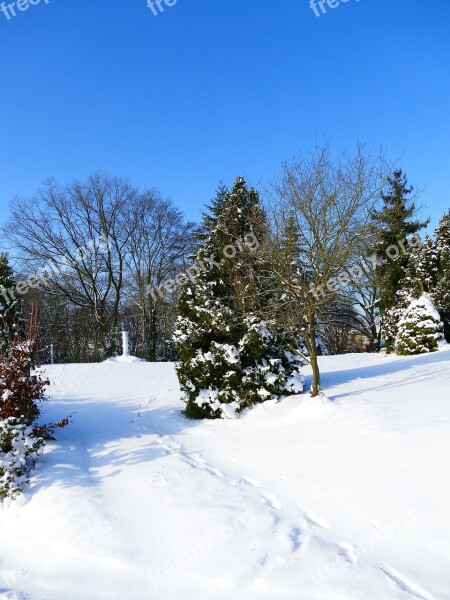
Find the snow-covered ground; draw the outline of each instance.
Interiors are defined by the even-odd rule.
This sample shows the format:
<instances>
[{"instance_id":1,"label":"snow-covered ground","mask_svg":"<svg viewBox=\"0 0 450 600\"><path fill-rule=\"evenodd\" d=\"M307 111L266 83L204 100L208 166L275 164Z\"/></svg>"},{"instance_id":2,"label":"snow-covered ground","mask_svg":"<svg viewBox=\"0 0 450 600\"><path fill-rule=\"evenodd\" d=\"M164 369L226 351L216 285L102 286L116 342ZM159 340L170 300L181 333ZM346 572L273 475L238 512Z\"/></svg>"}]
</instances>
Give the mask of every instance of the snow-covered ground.
<instances>
[{"instance_id":1,"label":"snow-covered ground","mask_svg":"<svg viewBox=\"0 0 450 600\"><path fill-rule=\"evenodd\" d=\"M409 358L362 355L322 358L323 381L329 400L312 400L306 395L260 406L236 421L190 422L180 415L179 389L172 364L116 363L93 365L63 365L46 368L53 383L46 418L54 420L75 412L72 424L48 447L26 493L17 501L0 509L0 598L19 600L321 600L450 599L450 348L434 354Z\"/></svg>"}]
</instances>

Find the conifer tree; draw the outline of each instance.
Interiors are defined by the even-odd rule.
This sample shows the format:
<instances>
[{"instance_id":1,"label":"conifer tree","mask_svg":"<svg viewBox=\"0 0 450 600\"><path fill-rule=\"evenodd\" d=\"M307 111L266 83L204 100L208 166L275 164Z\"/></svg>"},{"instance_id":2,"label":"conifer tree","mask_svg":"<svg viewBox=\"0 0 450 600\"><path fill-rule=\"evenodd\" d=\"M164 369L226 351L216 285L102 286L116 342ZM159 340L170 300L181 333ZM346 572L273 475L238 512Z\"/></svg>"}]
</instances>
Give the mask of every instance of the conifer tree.
<instances>
[{"instance_id":1,"label":"conifer tree","mask_svg":"<svg viewBox=\"0 0 450 600\"><path fill-rule=\"evenodd\" d=\"M302 391L304 378L300 373L301 360L287 349L286 332L280 331L269 317L277 298L264 250L268 235L266 216L260 204L257 192L248 188L243 178L238 178L233 188L223 196L211 227L210 235L200 247L189 279L182 288L179 303L179 316L174 337L179 359L177 374L187 403L186 414L193 418L233 417L243 409L271 398Z\"/></svg>"},{"instance_id":2,"label":"conifer tree","mask_svg":"<svg viewBox=\"0 0 450 600\"><path fill-rule=\"evenodd\" d=\"M195 237L199 242L200 244L206 241L217 222L219 216L222 209L223 202L228 192L228 188L221 182L216 192L216 196L212 199L210 203L202 213L202 221Z\"/></svg>"},{"instance_id":3,"label":"conifer tree","mask_svg":"<svg viewBox=\"0 0 450 600\"><path fill-rule=\"evenodd\" d=\"M409 255L408 260L407 276L412 277L408 288L413 289L414 283L414 279L420 283L416 288L416 297L419 297L422 293L433 294L439 277L439 255L437 250L435 241L427 234L422 244L413 247Z\"/></svg>"},{"instance_id":4,"label":"conifer tree","mask_svg":"<svg viewBox=\"0 0 450 600\"><path fill-rule=\"evenodd\" d=\"M419 299L413 300L404 312L402 318L399 320L397 334L395 342L395 352L400 355L412 355L432 352L437 350L439 346L439 342L443 340L443 325L438 312L434 306L428 294L423 294Z\"/></svg>"},{"instance_id":5,"label":"conifer tree","mask_svg":"<svg viewBox=\"0 0 450 600\"><path fill-rule=\"evenodd\" d=\"M424 293L433 295L435 291L438 279L439 271L439 261L435 241L427 234L423 242L409 247L406 253L406 264L405 273L399 284L399 288L396 299L395 307L399 307L402 301L408 303L414 299L418 299Z\"/></svg>"},{"instance_id":6,"label":"conifer tree","mask_svg":"<svg viewBox=\"0 0 450 600\"><path fill-rule=\"evenodd\" d=\"M388 352L395 351L395 347L399 324L412 301L419 299L424 294L428 294L432 297L436 286L438 271L438 260L434 240L427 234L423 243L409 246L406 251L406 265L404 276L399 283L395 298L394 305L384 314L383 333L384 340Z\"/></svg>"},{"instance_id":7,"label":"conifer tree","mask_svg":"<svg viewBox=\"0 0 450 600\"><path fill-rule=\"evenodd\" d=\"M388 346L396 334L396 326L404 311L412 300L420 298L422 294L427 294L440 314L444 327L446 340L450 342L450 215L446 214L441 220L435 232L435 241L427 234L423 244L408 249L407 256L407 265L404 278L400 281L400 288L396 295L395 306L388 311L386 323L386 335Z\"/></svg>"},{"instance_id":8,"label":"conifer tree","mask_svg":"<svg viewBox=\"0 0 450 600\"><path fill-rule=\"evenodd\" d=\"M299 278L305 275L302 270L299 258L300 252L300 242L299 227L295 215L292 213L287 216L285 223L283 223L281 233L277 242L279 249L277 256L277 260L281 263L279 268L283 268L286 279L290 281L297 282Z\"/></svg>"},{"instance_id":9,"label":"conifer tree","mask_svg":"<svg viewBox=\"0 0 450 600\"><path fill-rule=\"evenodd\" d=\"M301 251L301 239L299 225L293 211L285 217L274 243L271 260L277 272L282 275L282 284L278 277L278 283L281 287L278 292L275 317L287 329L291 328L292 339L298 340L294 349L302 354L307 355L308 350L303 340L308 334L308 325L306 317L306 304L311 274L300 259ZM316 350L318 355L327 355L328 351L320 335L320 325L316 317L317 332L316 339ZM293 287L305 290L304 298L300 298L298 292L295 296L288 291Z\"/></svg>"},{"instance_id":10,"label":"conifer tree","mask_svg":"<svg viewBox=\"0 0 450 600\"><path fill-rule=\"evenodd\" d=\"M428 221L420 221L416 219L417 207L411 195L414 188L408 186L406 175L400 170L396 170L388 180L388 190L382 194L383 205L380 211L374 214L374 223L378 241L375 249L376 255L380 262L377 270L380 286L380 296L379 307L383 314L396 305L396 295L401 287L400 282L404 278L407 265L408 257L405 251L409 239L428 224ZM389 247L395 247L399 250L393 257L389 256Z\"/></svg>"},{"instance_id":11,"label":"conifer tree","mask_svg":"<svg viewBox=\"0 0 450 600\"><path fill-rule=\"evenodd\" d=\"M436 306L439 310L444 323L445 335L447 342L450 342L450 212L442 217L436 231L436 238L435 247L437 260L438 264L437 269L437 277L436 286L433 295L433 299Z\"/></svg>"},{"instance_id":12,"label":"conifer tree","mask_svg":"<svg viewBox=\"0 0 450 600\"><path fill-rule=\"evenodd\" d=\"M0 254L0 354L5 355L10 345L21 333L21 326L22 322L21 311L21 299L16 290L16 282L6 254Z\"/></svg>"}]
</instances>

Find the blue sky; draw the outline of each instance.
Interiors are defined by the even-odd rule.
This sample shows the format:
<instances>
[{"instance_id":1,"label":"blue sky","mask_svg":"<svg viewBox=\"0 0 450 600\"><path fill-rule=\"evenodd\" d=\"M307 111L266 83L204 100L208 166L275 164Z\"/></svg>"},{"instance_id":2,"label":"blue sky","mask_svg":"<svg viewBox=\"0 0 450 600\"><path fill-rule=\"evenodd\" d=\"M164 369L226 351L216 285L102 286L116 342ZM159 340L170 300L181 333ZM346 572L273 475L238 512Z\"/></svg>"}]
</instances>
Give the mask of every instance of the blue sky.
<instances>
[{"instance_id":1,"label":"blue sky","mask_svg":"<svg viewBox=\"0 0 450 600\"><path fill-rule=\"evenodd\" d=\"M446 0L349 0L317 18L309 6L309 0L181 0L155 17L144 0L51 0L47 6L43 1L9 20L0 12L1 84L0 141L0 222L6 219L9 200L15 195L31 195L49 175L63 182L83 177L96 170L129 177L137 186L157 186L164 196L171 196L191 220L197 218L203 205L208 202L221 179L230 184L241 173L255 185L276 175L280 161L311 147L311 135L332 137L336 149L353 148L358 137L376 152L381 145L406 171L412 184L425 189L422 198L434 223L450 206L450 2Z\"/></svg>"}]
</instances>

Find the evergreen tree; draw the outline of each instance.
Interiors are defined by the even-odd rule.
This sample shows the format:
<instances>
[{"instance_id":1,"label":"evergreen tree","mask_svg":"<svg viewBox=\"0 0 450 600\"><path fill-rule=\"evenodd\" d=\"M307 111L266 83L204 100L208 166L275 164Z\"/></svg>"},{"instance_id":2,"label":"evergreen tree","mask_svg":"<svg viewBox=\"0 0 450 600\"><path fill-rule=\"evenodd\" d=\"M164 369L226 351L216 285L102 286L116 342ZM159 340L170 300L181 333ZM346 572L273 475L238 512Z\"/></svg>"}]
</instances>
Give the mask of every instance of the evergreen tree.
<instances>
[{"instance_id":1,"label":"evergreen tree","mask_svg":"<svg viewBox=\"0 0 450 600\"><path fill-rule=\"evenodd\" d=\"M273 397L302 391L304 378L299 371L301 360L288 350L288 333L278 330L271 318L277 299L275 286L272 280L263 248L269 236L265 213L260 205L257 191L248 188L243 178L238 178L232 190L224 195L212 222L210 234L200 247L189 281L182 287L179 303L179 316L174 337L179 359L177 374L187 403L186 415L195 418L233 417L243 409Z\"/></svg>"},{"instance_id":2,"label":"evergreen tree","mask_svg":"<svg viewBox=\"0 0 450 600\"><path fill-rule=\"evenodd\" d=\"M293 210L286 218L275 241L273 253L271 258L275 271L282 275L282 287L278 292L276 306L276 318L278 322L284 323L286 328L291 328L292 339L298 340L295 346L295 350L306 356L308 352L303 340L308 334L308 324L305 315L305 309L311 278L311 274L307 267L300 261L301 245L299 226ZM316 317L317 334L316 339L316 351L319 356L328 354L328 350L319 332L324 328ZM295 296L287 292L293 287L306 290L304 298L300 300L298 292Z\"/></svg>"},{"instance_id":3,"label":"evergreen tree","mask_svg":"<svg viewBox=\"0 0 450 600\"><path fill-rule=\"evenodd\" d=\"M400 282L400 290L407 292L409 297L413 299L417 299L424 293L432 294L436 287L438 277L439 265L438 257L435 243L431 237L427 234L422 244L412 247L407 250L405 275Z\"/></svg>"},{"instance_id":4,"label":"evergreen tree","mask_svg":"<svg viewBox=\"0 0 450 600\"><path fill-rule=\"evenodd\" d=\"M440 315L434 306L428 294L424 294L419 299L413 300L405 311L398 324L398 329L395 344L395 350L398 355L414 355L432 352L437 350L439 346L439 342L443 340L443 324L440 319Z\"/></svg>"},{"instance_id":5,"label":"evergreen tree","mask_svg":"<svg viewBox=\"0 0 450 600\"><path fill-rule=\"evenodd\" d=\"M436 306L439 309L444 325L446 341L450 342L450 212L441 219L436 231L436 240L435 245L437 261L437 280L433 295L433 299Z\"/></svg>"},{"instance_id":6,"label":"evergreen tree","mask_svg":"<svg viewBox=\"0 0 450 600\"><path fill-rule=\"evenodd\" d=\"M392 331L395 331L395 322L398 322L398 311L405 309L410 302L424 294L428 294L441 315L441 319L444 324L445 338L450 342L450 215L446 214L440 221L435 233L435 241L428 234L420 247L410 248L407 253L407 265L405 275L400 284L400 289L397 294L394 308L389 311L390 316L388 320L392 322Z\"/></svg>"},{"instance_id":7,"label":"evergreen tree","mask_svg":"<svg viewBox=\"0 0 450 600\"><path fill-rule=\"evenodd\" d=\"M228 192L228 188L222 183L218 187L215 197L211 201L211 202L202 213L202 221L198 230L195 235L196 239L201 243L205 242L211 233L216 224L222 209L223 202Z\"/></svg>"},{"instance_id":8,"label":"evergreen tree","mask_svg":"<svg viewBox=\"0 0 450 600\"><path fill-rule=\"evenodd\" d=\"M16 282L13 275L13 272L9 264L7 255L3 253L0 256L0 354L5 355L12 342L22 335L21 298L17 293L16 286Z\"/></svg>"},{"instance_id":9,"label":"evergreen tree","mask_svg":"<svg viewBox=\"0 0 450 600\"><path fill-rule=\"evenodd\" d=\"M275 242L276 250L274 259L278 262L277 266L283 273L284 279L290 283L297 285L307 276L303 269L299 258L300 254L300 240L299 227L295 215L290 213L283 224L280 234Z\"/></svg>"},{"instance_id":10,"label":"evergreen tree","mask_svg":"<svg viewBox=\"0 0 450 600\"><path fill-rule=\"evenodd\" d=\"M438 262L435 244L430 236L426 235L424 242L422 244L409 247L406 252L406 267L404 276L399 283L399 288L396 293L394 305L385 313L384 326L384 339L386 347L389 352L395 351L395 347L399 324L409 306L413 301L418 299L424 294L428 294L432 298L436 285L438 274Z\"/></svg>"},{"instance_id":11,"label":"evergreen tree","mask_svg":"<svg viewBox=\"0 0 450 600\"><path fill-rule=\"evenodd\" d=\"M380 286L380 297L379 308L383 314L396 305L396 293L401 289L400 281L404 278L408 260L406 249L410 238L427 225L429 221L420 221L414 218L417 212L417 208L411 196L414 188L408 186L406 175L400 170L396 170L388 180L388 189L382 196L383 205L380 211L374 214L374 225L378 241L375 248L376 255L380 262L377 270ZM390 254L390 247L394 247L398 250Z\"/></svg>"}]
</instances>

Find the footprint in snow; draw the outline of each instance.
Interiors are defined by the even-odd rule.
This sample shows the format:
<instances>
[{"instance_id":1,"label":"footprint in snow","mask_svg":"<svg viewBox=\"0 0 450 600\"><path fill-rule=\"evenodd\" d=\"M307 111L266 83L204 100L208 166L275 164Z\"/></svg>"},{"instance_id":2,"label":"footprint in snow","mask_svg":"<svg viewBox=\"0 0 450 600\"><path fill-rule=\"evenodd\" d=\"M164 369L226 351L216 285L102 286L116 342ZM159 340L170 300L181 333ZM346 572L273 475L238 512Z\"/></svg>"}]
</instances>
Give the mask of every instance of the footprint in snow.
<instances>
[{"instance_id":1,"label":"footprint in snow","mask_svg":"<svg viewBox=\"0 0 450 600\"><path fill-rule=\"evenodd\" d=\"M307 508L300 505L303 513L301 517L301 522L302 520L305 526L311 529L327 529L331 526L327 523L325 519L315 514Z\"/></svg>"},{"instance_id":2,"label":"footprint in snow","mask_svg":"<svg viewBox=\"0 0 450 600\"><path fill-rule=\"evenodd\" d=\"M395 585L396 588L413 596L421 600L437 600L432 595L413 582L402 575L387 564L385 563L378 565L380 569L391 583Z\"/></svg>"},{"instance_id":3,"label":"footprint in snow","mask_svg":"<svg viewBox=\"0 0 450 600\"><path fill-rule=\"evenodd\" d=\"M240 478L240 483L246 484L256 488L262 488L263 486L257 481L248 477L245 476Z\"/></svg>"},{"instance_id":4,"label":"footprint in snow","mask_svg":"<svg viewBox=\"0 0 450 600\"><path fill-rule=\"evenodd\" d=\"M301 548L302 544L301 540L302 534L301 530L297 527L293 527L289 535L289 537L292 543L292 548L293 552L295 552Z\"/></svg>"},{"instance_id":5,"label":"footprint in snow","mask_svg":"<svg viewBox=\"0 0 450 600\"><path fill-rule=\"evenodd\" d=\"M263 492L265 493L260 493L263 502L271 508L278 510L282 508L282 506L277 497L273 495Z\"/></svg>"},{"instance_id":6,"label":"footprint in snow","mask_svg":"<svg viewBox=\"0 0 450 600\"><path fill-rule=\"evenodd\" d=\"M347 562L351 564L355 564L358 560L358 555L357 551L355 547L349 544L343 543L337 544L337 552L338 556Z\"/></svg>"}]
</instances>

